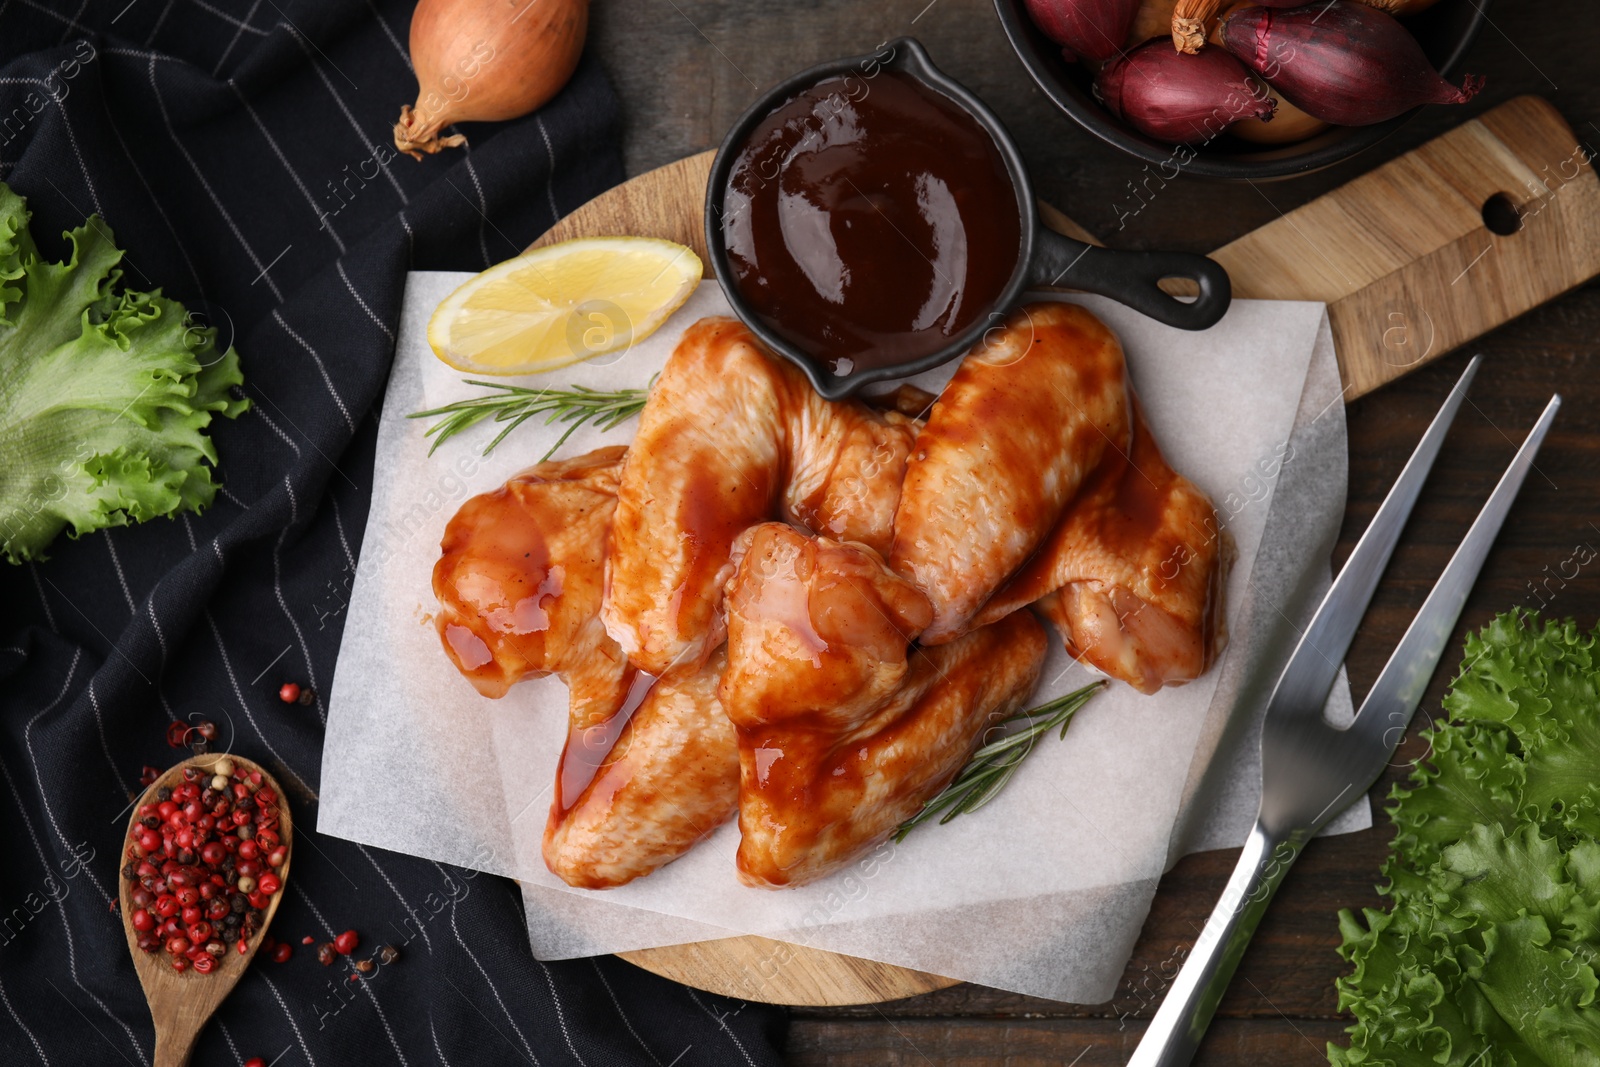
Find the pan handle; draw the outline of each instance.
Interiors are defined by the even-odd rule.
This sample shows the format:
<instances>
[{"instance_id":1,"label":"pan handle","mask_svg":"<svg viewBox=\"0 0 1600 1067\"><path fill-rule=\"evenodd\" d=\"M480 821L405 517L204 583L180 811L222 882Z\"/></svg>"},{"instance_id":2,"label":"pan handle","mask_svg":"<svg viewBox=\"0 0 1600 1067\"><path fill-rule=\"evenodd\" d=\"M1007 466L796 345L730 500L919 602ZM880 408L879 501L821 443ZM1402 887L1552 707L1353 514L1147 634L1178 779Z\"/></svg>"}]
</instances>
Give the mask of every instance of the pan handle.
<instances>
[{"instance_id":1,"label":"pan handle","mask_svg":"<svg viewBox=\"0 0 1600 1067\"><path fill-rule=\"evenodd\" d=\"M1231 303L1231 282L1223 266L1206 257L1190 253L1123 251L1089 245L1041 227L1036 231L1034 255L1030 264L1029 287L1066 288L1107 296L1166 325L1188 330L1205 330L1220 321ZM1157 283L1164 278L1189 278L1198 285L1198 297L1192 301L1179 300L1160 289Z\"/></svg>"}]
</instances>

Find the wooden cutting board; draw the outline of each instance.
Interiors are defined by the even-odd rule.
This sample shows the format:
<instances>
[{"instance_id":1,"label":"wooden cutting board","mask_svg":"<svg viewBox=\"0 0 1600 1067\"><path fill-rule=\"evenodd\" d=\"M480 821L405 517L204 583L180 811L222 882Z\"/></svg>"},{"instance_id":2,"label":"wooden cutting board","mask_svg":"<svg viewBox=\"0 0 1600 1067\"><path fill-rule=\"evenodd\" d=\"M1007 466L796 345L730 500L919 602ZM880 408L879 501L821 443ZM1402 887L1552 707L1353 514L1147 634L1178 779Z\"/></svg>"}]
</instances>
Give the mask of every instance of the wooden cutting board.
<instances>
[{"instance_id":1,"label":"wooden cutting board","mask_svg":"<svg viewBox=\"0 0 1600 1067\"><path fill-rule=\"evenodd\" d=\"M1229 271L1236 297L1326 302L1348 401L1459 347L1600 273L1600 183L1578 138L1550 103L1539 96L1518 97L1211 253ZM799 1005L836 1005L883 1002L954 985L957 980L753 936L747 936L619 954L641 967L692 986L750 1000ZM665 238L690 246L706 260L703 224L705 188L713 153L704 152L634 178L574 211L534 242L534 247L572 238L624 234ZM1052 207L1040 205L1046 225L1083 240L1096 239Z\"/></svg>"}]
</instances>

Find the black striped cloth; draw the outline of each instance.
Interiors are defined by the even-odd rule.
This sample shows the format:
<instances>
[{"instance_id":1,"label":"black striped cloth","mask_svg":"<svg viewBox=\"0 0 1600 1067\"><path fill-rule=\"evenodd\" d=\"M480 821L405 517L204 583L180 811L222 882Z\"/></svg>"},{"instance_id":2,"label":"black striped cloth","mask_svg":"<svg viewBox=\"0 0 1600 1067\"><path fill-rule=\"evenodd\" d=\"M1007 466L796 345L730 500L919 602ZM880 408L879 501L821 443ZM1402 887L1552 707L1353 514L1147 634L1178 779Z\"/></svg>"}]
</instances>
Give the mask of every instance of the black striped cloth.
<instances>
[{"instance_id":1,"label":"black striped cloth","mask_svg":"<svg viewBox=\"0 0 1600 1067\"><path fill-rule=\"evenodd\" d=\"M130 286L164 287L236 340L253 410L213 426L224 489L206 514L58 541L48 562L0 570L0 1064L152 1064L153 1031L113 904L126 806L143 766L173 762L163 734L173 720L213 719L225 745L270 767L285 785L299 832L291 882L273 930L295 946L292 960L255 965L202 1034L194 1063L308 1065L777 1063L783 1013L695 992L611 959L541 963L530 955L519 893L510 882L318 836L314 827L325 705L343 624L342 597L366 522L376 427L407 268L478 269L513 254L561 215L620 179L618 105L592 55L560 97L529 118L496 126L464 126L471 147L417 163L392 153L390 125L417 91L406 53L410 4L374 0L0 0L0 177L28 198L41 247L62 256L61 232L96 212L114 229ZM355 927L369 948L395 943L402 958L353 984L349 959L324 970L300 937L322 939ZM319 694L309 706L280 703L275 692L291 679Z\"/></svg>"}]
</instances>

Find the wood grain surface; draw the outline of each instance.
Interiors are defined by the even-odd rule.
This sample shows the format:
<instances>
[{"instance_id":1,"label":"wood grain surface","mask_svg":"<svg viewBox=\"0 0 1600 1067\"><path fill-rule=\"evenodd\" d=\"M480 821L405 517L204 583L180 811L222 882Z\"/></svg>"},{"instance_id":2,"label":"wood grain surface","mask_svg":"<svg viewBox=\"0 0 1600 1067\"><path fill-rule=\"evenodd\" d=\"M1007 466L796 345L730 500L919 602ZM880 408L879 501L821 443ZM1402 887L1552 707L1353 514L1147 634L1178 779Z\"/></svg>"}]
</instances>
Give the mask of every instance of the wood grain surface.
<instances>
[{"instance_id":1,"label":"wood grain surface","mask_svg":"<svg viewBox=\"0 0 1600 1067\"><path fill-rule=\"evenodd\" d=\"M1547 100L1532 95L1517 98L1249 233L1212 253L1229 271L1238 297L1321 300L1328 308L1347 399L1355 399L1600 274L1600 182L1570 126ZM1503 233L1490 230L1489 215L1496 201L1504 214L1498 222Z\"/></svg>"},{"instance_id":2,"label":"wood grain surface","mask_svg":"<svg viewBox=\"0 0 1600 1067\"><path fill-rule=\"evenodd\" d=\"M595 6L590 38L624 102L624 159L632 175L710 148L761 89L813 62L864 51L901 32L918 35L941 67L982 95L1014 132L1041 196L1117 247L1219 248L1483 111L1526 92L1548 97L1590 150L1600 141L1600 83L1593 66L1600 33L1581 0L1497 5L1465 68L1488 75L1489 87L1471 106L1429 109L1377 149L1329 171L1283 183L1151 182L1151 170L1104 147L1066 120L1038 93L1004 43L988 0L897 0L774 5L755 0L641 0ZM1335 563L1348 553L1471 351L1486 356L1470 405L1454 428L1347 661L1357 698L1368 688L1525 431L1553 390L1568 401L1465 610L1457 637L1514 604L1574 615L1590 626L1600 611L1600 578L1587 570L1564 584L1547 580L1580 542L1600 545L1600 286L1590 283L1348 407L1351 446L1349 504ZM1236 850L1188 856L1165 877L1116 996L1104 1005L1063 1005L963 984L886 1005L796 1008L789 1038L792 1063L948 1064L1122 1063L1233 867ZM1373 886L1390 832L1386 826L1314 843L1292 871L1253 943L1196 1062L1221 1067L1324 1063L1324 1044L1343 1032L1332 983L1346 969L1335 953L1337 908L1381 905ZM1373 793L1375 805L1425 751L1414 731ZM1452 663L1446 663L1424 700L1417 724L1436 712Z\"/></svg>"},{"instance_id":3,"label":"wood grain surface","mask_svg":"<svg viewBox=\"0 0 1600 1067\"><path fill-rule=\"evenodd\" d=\"M707 177L715 153L708 150L661 166L625 182L569 213L531 244L532 248L587 236L620 235L656 237L690 246L705 264L708 258L703 223ZM711 277L710 263L706 264L706 277Z\"/></svg>"}]
</instances>

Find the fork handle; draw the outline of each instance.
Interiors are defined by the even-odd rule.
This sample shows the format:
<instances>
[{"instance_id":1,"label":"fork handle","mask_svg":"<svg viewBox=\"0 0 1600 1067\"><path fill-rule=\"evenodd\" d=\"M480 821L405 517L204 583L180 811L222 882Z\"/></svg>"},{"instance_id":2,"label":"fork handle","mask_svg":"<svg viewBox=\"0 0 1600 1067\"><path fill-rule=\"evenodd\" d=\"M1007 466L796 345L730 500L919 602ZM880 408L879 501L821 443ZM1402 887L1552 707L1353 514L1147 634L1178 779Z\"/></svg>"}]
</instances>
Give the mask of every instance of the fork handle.
<instances>
[{"instance_id":1,"label":"fork handle","mask_svg":"<svg viewBox=\"0 0 1600 1067\"><path fill-rule=\"evenodd\" d=\"M1219 900L1127 1067L1183 1067L1190 1063L1249 942L1279 885L1304 845L1270 833L1258 822L1246 843L1242 855Z\"/></svg>"}]
</instances>

